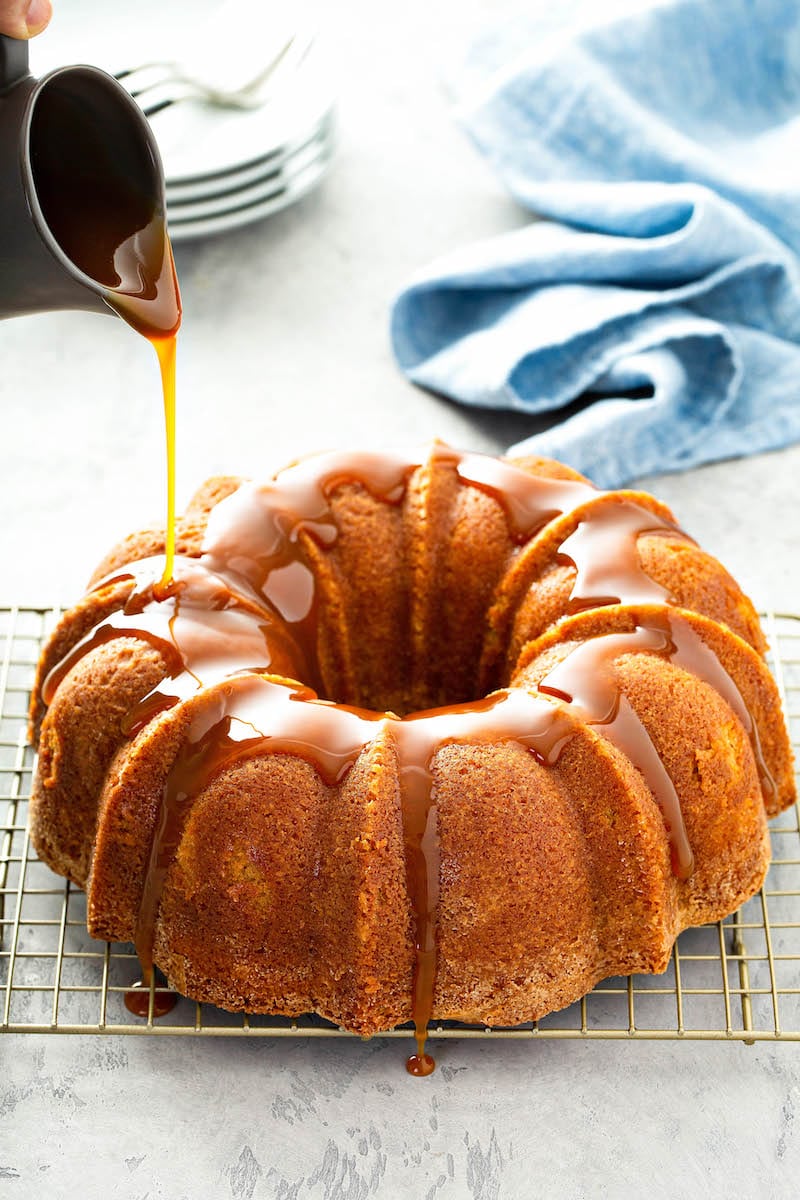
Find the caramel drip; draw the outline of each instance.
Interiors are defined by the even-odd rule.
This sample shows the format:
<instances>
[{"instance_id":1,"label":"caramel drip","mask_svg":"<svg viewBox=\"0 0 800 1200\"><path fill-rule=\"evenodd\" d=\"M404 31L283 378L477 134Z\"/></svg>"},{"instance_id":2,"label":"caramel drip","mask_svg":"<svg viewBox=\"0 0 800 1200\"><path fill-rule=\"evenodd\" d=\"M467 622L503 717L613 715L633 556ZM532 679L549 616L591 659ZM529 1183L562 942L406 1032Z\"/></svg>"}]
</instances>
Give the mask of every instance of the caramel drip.
<instances>
[{"instance_id":1,"label":"caramel drip","mask_svg":"<svg viewBox=\"0 0 800 1200\"><path fill-rule=\"evenodd\" d=\"M687 879L691 874L694 862L676 790L643 724L616 682L614 671L614 663L622 655L649 651L669 660L676 650L672 626L665 620L664 627L638 627L631 633L608 634L588 639L579 645L539 683L539 691L568 703L572 712L588 724L601 727L600 732L626 755L643 776L662 813L670 846L673 872L679 879Z\"/></svg>"},{"instance_id":2,"label":"caramel drip","mask_svg":"<svg viewBox=\"0 0 800 1200\"><path fill-rule=\"evenodd\" d=\"M339 452L313 457L282 471L273 481L262 485L246 483L211 510L203 544L202 563L227 578L232 588L273 612L277 619L291 626L295 639L304 654L301 678L320 692L325 690L317 655L319 606L315 577L309 558L308 538L321 547L331 547L339 536L331 498L338 487L353 483L360 484L387 503L401 504L408 480L416 464L408 459L368 453Z\"/></svg>"},{"instance_id":3,"label":"caramel drip","mask_svg":"<svg viewBox=\"0 0 800 1200\"><path fill-rule=\"evenodd\" d=\"M768 796L774 794L775 784L766 765L756 724L737 686L714 653L686 620L663 611L644 616L633 631L593 636L580 644L538 684L540 692L563 700L577 717L600 727L600 732L624 753L643 776L662 813L670 845L673 874L684 881L692 874L694 861L681 810L679 796L644 725L617 684L613 664L623 655L647 652L668 660L713 687L736 715L750 740L763 792Z\"/></svg>"},{"instance_id":4,"label":"caramel drip","mask_svg":"<svg viewBox=\"0 0 800 1200\"><path fill-rule=\"evenodd\" d=\"M212 508L200 559L176 559L174 584L158 583L155 560L143 560L116 578L132 580L125 607L101 623L52 670L44 689L47 703L68 671L92 648L116 637L134 636L162 650L168 677L129 714L126 730L133 737L159 712L202 687L189 733L166 780L143 892L135 942L147 980L152 969L154 930L163 888L193 801L214 777L232 765L263 754L287 753L310 762L329 786L341 781L365 747L385 729L397 751L407 876L414 931L415 957L412 1004L418 1052L407 1063L411 1073L428 1074L434 1064L423 1048L435 992L440 868L434 762L437 749L448 744L516 742L547 766L554 765L580 719L621 748L642 773L664 816L676 875L683 879L691 872L692 857L675 789L642 723L614 681L613 662L623 653L655 653L710 681L740 717L763 764L755 726L736 687L718 660L684 621L643 620L632 633L600 635L578 646L540 684L540 697L515 687L469 703L401 717L323 702L306 684L318 685L317 639L318 605L308 543L330 549L339 537L332 495L342 485L357 484L387 503L401 505L419 460L363 453L335 453L304 460L262 486L247 484ZM638 559L637 540L643 534L681 534L677 527L625 497L606 495L579 481L537 479L509 464L435 445L428 461L454 467L461 481L491 495L505 510L512 539L523 545L553 521L582 507L577 524L556 549L576 567L570 611L612 603L670 602L664 589L646 576Z\"/></svg>"},{"instance_id":5,"label":"caramel drip","mask_svg":"<svg viewBox=\"0 0 800 1200\"><path fill-rule=\"evenodd\" d=\"M438 750L450 744L494 744L512 741L533 753L538 761L553 766L572 732L572 722L556 708L521 689L495 692L480 701L437 709L394 720L390 730L397 750L408 886L414 917L415 963L411 1006L418 1052L407 1060L409 1073L424 1076L433 1071L434 1061L425 1051L428 1024L432 1016L437 966L437 936L440 880L440 849L437 808L434 797L433 760Z\"/></svg>"},{"instance_id":6,"label":"caramel drip","mask_svg":"<svg viewBox=\"0 0 800 1200\"><path fill-rule=\"evenodd\" d=\"M201 688L242 670L262 668L294 679L303 658L285 626L269 613L231 590L226 582L195 559L176 559L176 578L170 594L162 599L152 578L159 560L143 560L121 574L103 582L99 587L130 581L133 586L122 610L114 613L99 624L62 659L46 677L42 690L45 703L50 703L60 682L81 659L92 650L119 637L132 637L146 642L163 654L166 678L134 707L125 721L125 734L135 736L153 717Z\"/></svg>"},{"instance_id":7,"label":"caramel drip","mask_svg":"<svg viewBox=\"0 0 800 1200\"><path fill-rule=\"evenodd\" d=\"M767 766L757 725L738 687L717 656L687 621L674 615L670 617L663 613L658 617L653 616L646 618L649 624L659 624L668 630L670 643L670 656L671 661L713 688L737 717L750 741L762 791L767 801L777 793L777 786Z\"/></svg>"},{"instance_id":8,"label":"caramel drip","mask_svg":"<svg viewBox=\"0 0 800 1200\"><path fill-rule=\"evenodd\" d=\"M152 971L146 979L143 971L143 979L125 992L124 1000L125 1006L131 1013L142 1018L148 1018L150 1014L150 985L152 977ZM173 993L155 991L153 997L153 1007L152 1014L153 1018L158 1018L167 1014L176 1006L178 997Z\"/></svg>"},{"instance_id":9,"label":"caramel drip","mask_svg":"<svg viewBox=\"0 0 800 1200\"><path fill-rule=\"evenodd\" d=\"M256 675L244 675L224 682L201 696L185 738L165 782L140 904L135 943L146 979L152 970L154 929L165 878L177 850L194 799L225 769L263 754L290 754L310 762L329 787L341 781L367 743L374 739L385 715L319 701L313 691L300 685L293 686Z\"/></svg>"},{"instance_id":10,"label":"caramel drip","mask_svg":"<svg viewBox=\"0 0 800 1200\"><path fill-rule=\"evenodd\" d=\"M638 540L641 535L676 535L688 539L674 524L663 520L629 499L616 499L597 504L584 515L577 527L559 546L558 555L568 560L577 570L568 605L569 613L611 604L633 604L645 602L670 602L669 591L648 576L639 563Z\"/></svg>"},{"instance_id":11,"label":"caramel drip","mask_svg":"<svg viewBox=\"0 0 800 1200\"><path fill-rule=\"evenodd\" d=\"M533 476L503 460L476 454L462 454L447 447L436 446L435 451L436 460L454 464L461 480L482 490L498 503L506 513L510 534L519 543L524 543L563 513L571 511L588 500L602 494L589 482Z\"/></svg>"},{"instance_id":12,"label":"caramel drip","mask_svg":"<svg viewBox=\"0 0 800 1200\"><path fill-rule=\"evenodd\" d=\"M332 546L338 534L330 497L338 487L353 483L362 485L383 502L400 504L404 496L408 477L419 464L416 460L362 452L336 452L309 458L282 471L274 480L262 485L247 483L214 507L209 515L202 555L212 568L238 574L258 596L269 595L270 575L283 564L296 561L301 532L308 532L321 546Z\"/></svg>"}]
</instances>

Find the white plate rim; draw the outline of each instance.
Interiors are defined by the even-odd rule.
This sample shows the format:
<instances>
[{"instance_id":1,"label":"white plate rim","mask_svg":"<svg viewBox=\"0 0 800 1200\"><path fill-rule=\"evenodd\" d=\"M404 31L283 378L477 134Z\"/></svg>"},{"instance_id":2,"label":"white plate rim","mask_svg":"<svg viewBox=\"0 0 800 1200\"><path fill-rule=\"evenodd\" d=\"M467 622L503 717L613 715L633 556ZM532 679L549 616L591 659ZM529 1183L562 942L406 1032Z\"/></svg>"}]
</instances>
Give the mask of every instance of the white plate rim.
<instances>
[{"instance_id":1,"label":"white plate rim","mask_svg":"<svg viewBox=\"0 0 800 1200\"><path fill-rule=\"evenodd\" d=\"M225 193L257 181L280 171L308 146L328 142L332 139L335 126L332 107L307 135L297 137L280 152L273 151L254 159L234 170L210 173L196 178L191 184L167 180L165 190L168 204L183 204Z\"/></svg>"},{"instance_id":2,"label":"white plate rim","mask_svg":"<svg viewBox=\"0 0 800 1200\"><path fill-rule=\"evenodd\" d=\"M315 188L327 172L332 161L330 157L324 157L305 177L296 181L296 186L291 190L241 210L232 210L199 220L169 223L170 239L176 243L225 232L260 220L293 204Z\"/></svg>"},{"instance_id":3,"label":"white plate rim","mask_svg":"<svg viewBox=\"0 0 800 1200\"><path fill-rule=\"evenodd\" d=\"M306 170L319 163L329 160L333 149L328 143L320 143L297 157L283 170L266 174L261 180L242 188L229 191L219 196L189 202L179 205L167 203L167 217L172 229L176 223L191 222L237 210L293 188L296 180L302 178Z\"/></svg>"}]
</instances>

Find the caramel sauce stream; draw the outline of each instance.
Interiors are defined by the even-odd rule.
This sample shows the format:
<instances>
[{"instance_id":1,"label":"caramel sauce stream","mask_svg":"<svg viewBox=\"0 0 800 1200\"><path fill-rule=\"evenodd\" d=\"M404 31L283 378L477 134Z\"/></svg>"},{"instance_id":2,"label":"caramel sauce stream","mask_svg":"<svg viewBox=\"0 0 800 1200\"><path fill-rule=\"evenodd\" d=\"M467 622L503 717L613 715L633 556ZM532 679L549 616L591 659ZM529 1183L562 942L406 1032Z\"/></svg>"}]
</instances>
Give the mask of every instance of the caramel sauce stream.
<instances>
[{"instance_id":1,"label":"caramel sauce stream","mask_svg":"<svg viewBox=\"0 0 800 1200\"><path fill-rule=\"evenodd\" d=\"M163 213L157 210L143 228L122 240L114 254L114 265L119 281L115 286L103 288L105 301L129 324L152 344L157 357L161 379L165 428L166 480L165 562L159 585L165 594L173 579L175 552L176 400L176 364L177 334L181 321L182 310L174 260Z\"/></svg>"},{"instance_id":2,"label":"caramel sauce stream","mask_svg":"<svg viewBox=\"0 0 800 1200\"><path fill-rule=\"evenodd\" d=\"M165 533L165 562L160 584L162 591L168 588L173 579L176 537L175 532L176 510L175 496L176 482L176 360L177 338L173 335L169 337L151 339L158 358L161 376L165 425L167 501Z\"/></svg>"}]
</instances>

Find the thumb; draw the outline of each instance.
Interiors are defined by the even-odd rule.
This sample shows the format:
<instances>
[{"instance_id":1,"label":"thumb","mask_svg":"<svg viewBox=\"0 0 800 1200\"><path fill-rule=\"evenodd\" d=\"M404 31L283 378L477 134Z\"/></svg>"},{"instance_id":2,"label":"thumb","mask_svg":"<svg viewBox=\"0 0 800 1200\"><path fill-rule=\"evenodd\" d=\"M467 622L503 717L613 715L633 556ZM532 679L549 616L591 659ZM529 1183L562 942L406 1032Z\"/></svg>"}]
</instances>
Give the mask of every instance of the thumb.
<instances>
[{"instance_id":1,"label":"thumb","mask_svg":"<svg viewBox=\"0 0 800 1200\"><path fill-rule=\"evenodd\" d=\"M41 32L48 24L52 15L52 7L51 0L0 0L0 33L19 39L27 39Z\"/></svg>"}]
</instances>

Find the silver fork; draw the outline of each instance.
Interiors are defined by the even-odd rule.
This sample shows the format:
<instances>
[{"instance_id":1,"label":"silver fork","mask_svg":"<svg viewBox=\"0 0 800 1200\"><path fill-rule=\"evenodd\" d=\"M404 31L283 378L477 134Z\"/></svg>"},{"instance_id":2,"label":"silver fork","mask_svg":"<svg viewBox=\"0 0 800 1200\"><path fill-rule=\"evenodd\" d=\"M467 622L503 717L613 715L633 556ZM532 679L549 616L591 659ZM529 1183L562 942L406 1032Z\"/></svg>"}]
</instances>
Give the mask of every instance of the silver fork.
<instances>
[{"instance_id":1,"label":"silver fork","mask_svg":"<svg viewBox=\"0 0 800 1200\"><path fill-rule=\"evenodd\" d=\"M298 30L280 39L270 59L234 86L225 86L180 61L154 61L123 69L115 73L115 77L138 103L148 118L184 99L199 99L223 107L250 109L260 107L272 98L284 82L300 69L317 39L314 30Z\"/></svg>"}]
</instances>

